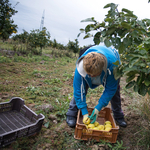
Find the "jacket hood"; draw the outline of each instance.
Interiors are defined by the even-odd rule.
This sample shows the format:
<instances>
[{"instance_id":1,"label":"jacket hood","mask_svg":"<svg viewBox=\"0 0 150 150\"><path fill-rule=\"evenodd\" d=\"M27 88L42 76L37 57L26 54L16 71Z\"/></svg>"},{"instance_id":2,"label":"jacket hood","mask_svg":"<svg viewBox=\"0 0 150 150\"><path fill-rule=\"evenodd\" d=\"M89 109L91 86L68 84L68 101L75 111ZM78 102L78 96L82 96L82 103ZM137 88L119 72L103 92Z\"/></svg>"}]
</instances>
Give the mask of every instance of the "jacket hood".
<instances>
[{"instance_id":1,"label":"jacket hood","mask_svg":"<svg viewBox=\"0 0 150 150\"><path fill-rule=\"evenodd\" d=\"M77 69L79 73L82 77L86 77L87 74L83 67L83 58L85 57L81 57L80 60L79 58L76 64Z\"/></svg>"}]
</instances>

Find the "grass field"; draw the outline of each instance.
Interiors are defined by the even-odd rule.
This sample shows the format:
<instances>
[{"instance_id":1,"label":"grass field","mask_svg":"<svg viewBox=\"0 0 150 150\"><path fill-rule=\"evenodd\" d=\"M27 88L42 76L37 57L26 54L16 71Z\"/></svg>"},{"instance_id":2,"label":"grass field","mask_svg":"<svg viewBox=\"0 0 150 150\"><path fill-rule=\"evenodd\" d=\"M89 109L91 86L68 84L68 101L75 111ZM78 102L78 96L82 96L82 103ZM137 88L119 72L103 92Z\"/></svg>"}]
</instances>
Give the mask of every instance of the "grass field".
<instances>
[{"instance_id":1,"label":"grass field","mask_svg":"<svg viewBox=\"0 0 150 150\"><path fill-rule=\"evenodd\" d=\"M20 97L24 99L26 105L37 114L42 113L45 117L43 125L40 133L29 137L18 138L15 142L3 148L5 150L30 150L40 150L42 149L47 150L52 149L57 150L61 149L76 150L92 149L98 147L100 148L99 144L104 148L109 150L110 149L118 150L123 149L132 149L138 145L138 149L142 145L142 150L143 146L139 140L142 134L137 133L140 129L140 121L136 122L137 118L138 117L134 115L139 113L136 106L138 101L141 98L130 90L126 90L125 88L124 80L121 81L122 88L121 91L124 100L123 103L123 109L126 115L126 119L131 123L127 129L122 129L119 131L118 140L116 144L106 143L103 141L98 143L92 140L90 141L82 141L74 139L74 129L68 127L65 120L70 101L73 95L73 80L76 60L76 56L70 57L64 57L52 56L51 53L55 49L48 48L44 49L42 56L32 55L24 56L12 55L8 55L1 52L6 47L10 50L8 43L1 43L0 50L1 48L0 59L0 102L5 102L9 101L13 97ZM101 86L93 90L89 90L87 97L87 103L89 107L94 107L98 102L98 100L103 91L103 87ZM133 134L136 133L136 136L133 141ZM59 50L63 53L64 51ZM134 124L132 119L134 119ZM140 114L137 116L140 117Z\"/></svg>"}]
</instances>

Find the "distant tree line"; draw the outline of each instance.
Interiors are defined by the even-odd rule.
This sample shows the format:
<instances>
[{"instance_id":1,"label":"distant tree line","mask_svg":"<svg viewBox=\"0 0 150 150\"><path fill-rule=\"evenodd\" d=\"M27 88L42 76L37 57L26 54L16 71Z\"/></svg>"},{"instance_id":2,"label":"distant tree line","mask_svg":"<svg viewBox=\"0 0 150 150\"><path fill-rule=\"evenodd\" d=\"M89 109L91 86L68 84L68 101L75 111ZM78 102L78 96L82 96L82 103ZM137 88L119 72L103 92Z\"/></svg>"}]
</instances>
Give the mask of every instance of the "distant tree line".
<instances>
[{"instance_id":1,"label":"distant tree line","mask_svg":"<svg viewBox=\"0 0 150 150\"><path fill-rule=\"evenodd\" d=\"M17 34L17 26L14 22L12 18L13 15L18 12L15 9L15 7L18 3L13 7L12 8L12 4L8 1L10 0L1 0L0 3L0 39L4 40L3 41L3 42L8 39L12 36L12 34L16 34L12 38L15 41L19 41L21 45L21 48L18 50L21 52L27 54L31 52L35 54L41 54L42 52L43 47L50 46L50 47L62 50L65 49L73 51L74 54L78 53L79 49L79 43L77 39L74 40L76 41L70 41L70 39L68 43L65 47L64 45L57 42L56 39L52 40L50 40L50 34L45 27L44 27L41 32L39 29L31 30L31 32L29 33L25 30L23 30L23 33L19 34ZM18 49L17 48L17 45L14 45L14 50Z\"/></svg>"},{"instance_id":2,"label":"distant tree line","mask_svg":"<svg viewBox=\"0 0 150 150\"><path fill-rule=\"evenodd\" d=\"M30 33L29 33L25 30L23 30L23 33L15 35L12 38L13 40L23 44L27 46L28 50L36 51L36 54L41 54L42 52L42 48L47 46L60 50L69 50L76 54L76 52L77 54L80 48L79 47L79 43L77 39L73 40L75 41L70 41L70 39L67 45L63 45L63 44L57 42L56 39L52 40L50 40L50 34L47 30L45 26L41 32L39 29L33 30L32 29ZM41 49L37 52L36 49L39 48Z\"/></svg>"}]
</instances>

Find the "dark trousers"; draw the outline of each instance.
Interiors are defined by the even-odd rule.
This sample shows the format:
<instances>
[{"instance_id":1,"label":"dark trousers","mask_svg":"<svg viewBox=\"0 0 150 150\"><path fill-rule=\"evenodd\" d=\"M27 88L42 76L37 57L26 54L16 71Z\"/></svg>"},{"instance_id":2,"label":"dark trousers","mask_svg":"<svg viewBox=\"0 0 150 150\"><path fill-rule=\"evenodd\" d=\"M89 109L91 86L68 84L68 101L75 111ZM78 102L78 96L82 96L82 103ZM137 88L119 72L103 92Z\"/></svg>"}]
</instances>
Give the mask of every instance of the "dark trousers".
<instances>
[{"instance_id":1,"label":"dark trousers","mask_svg":"<svg viewBox=\"0 0 150 150\"><path fill-rule=\"evenodd\" d=\"M117 90L115 94L111 100L110 103L111 101L111 108L113 112L114 118L116 119L120 118L124 118L124 116L123 112L121 108L121 104L120 91L120 81L118 81L118 85ZM71 100L69 108L67 113L66 114L66 115L71 116L77 117L78 109L75 101L74 96L73 96L72 100ZM88 89L87 87L86 92L87 94Z\"/></svg>"},{"instance_id":2,"label":"dark trousers","mask_svg":"<svg viewBox=\"0 0 150 150\"><path fill-rule=\"evenodd\" d=\"M123 112L121 108L121 104L120 91L120 81L119 79L118 84L117 90L111 101L111 108L113 112L114 117L115 119L120 118L124 118L124 116ZM78 110L74 97L74 95L70 103L68 111L66 114L66 115L71 116L77 117ZM95 45L90 45L92 46L85 47L85 48L80 50L79 57L88 49L93 46ZM85 87L87 87L86 92L87 95L88 87L88 86Z\"/></svg>"}]
</instances>

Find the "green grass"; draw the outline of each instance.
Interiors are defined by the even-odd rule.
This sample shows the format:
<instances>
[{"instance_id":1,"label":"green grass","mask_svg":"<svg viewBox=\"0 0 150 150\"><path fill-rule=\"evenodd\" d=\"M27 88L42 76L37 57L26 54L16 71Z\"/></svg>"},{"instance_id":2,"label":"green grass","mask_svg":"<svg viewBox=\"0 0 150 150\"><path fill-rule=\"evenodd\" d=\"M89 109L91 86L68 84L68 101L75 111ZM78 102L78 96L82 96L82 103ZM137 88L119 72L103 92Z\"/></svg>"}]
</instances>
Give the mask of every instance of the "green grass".
<instances>
[{"instance_id":1,"label":"green grass","mask_svg":"<svg viewBox=\"0 0 150 150\"><path fill-rule=\"evenodd\" d=\"M70 98L73 94L73 89L72 84L68 84L74 80L72 75L74 71L76 59L74 58L63 57L55 58L43 55L41 56L19 56L15 55L14 57L10 57L1 55L0 58L0 82L1 80L0 89L0 95L9 95L5 98L0 98L0 102L9 101L13 97L22 97L25 101L25 103L29 108L32 104L32 110L37 114L41 113L45 116L44 125L48 124L48 131L53 125L51 121L48 118L51 113L48 109L42 111L39 106L44 104L48 104L52 105L54 109L52 113L57 116L58 123L63 122L66 116L66 113L69 107ZM43 138L43 134L41 133L35 137L31 141L30 137L26 137L18 140L11 145L16 149L22 148L25 149L36 149L40 144L46 143L52 141L46 139L48 138ZM61 139L59 146L56 144L52 145L58 148L61 148L60 144L65 141L64 135ZM59 139L55 140L58 141Z\"/></svg>"},{"instance_id":2,"label":"green grass","mask_svg":"<svg viewBox=\"0 0 150 150\"><path fill-rule=\"evenodd\" d=\"M5 41L4 43L1 39L0 42L0 49L9 50L13 50L13 47L16 42L15 42L11 40Z\"/></svg>"},{"instance_id":3,"label":"green grass","mask_svg":"<svg viewBox=\"0 0 150 150\"><path fill-rule=\"evenodd\" d=\"M71 58L67 57L52 57L51 54L52 48L45 48L42 52L49 55L35 56L36 55L20 56L15 55L12 57L0 54L0 95L1 97L0 102L8 101L13 97L20 97L24 99L27 106L33 110L36 114L42 113L45 117L42 129L40 133L36 135L29 137L20 138L4 149L10 150L23 149L30 149L34 150L39 149L45 149L51 147L51 149L78 149L85 150L83 149L91 150L93 145L105 144L111 149L124 149L123 143L120 139L116 144L107 143L103 141L99 143L94 141L82 141L74 139L74 129L66 128L65 120L66 118L66 113L69 107L69 104L72 98L73 94L73 77L75 68L76 60L75 56ZM88 107L93 107L97 104L100 97L104 89L102 86L100 86L94 90L88 89L87 100ZM133 93L123 87L123 94L126 94L131 100L134 96ZM53 115L57 118L57 123L53 122L48 116ZM49 108L41 109L45 105L51 105L53 108L50 112ZM141 139L138 144L143 145L148 142ZM147 132L143 132L141 137L145 136L149 140L149 134L144 134ZM133 110L136 106L131 104L129 110ZM7 47L12 44L7 43Z\"/></svg>"}]
</instances>

